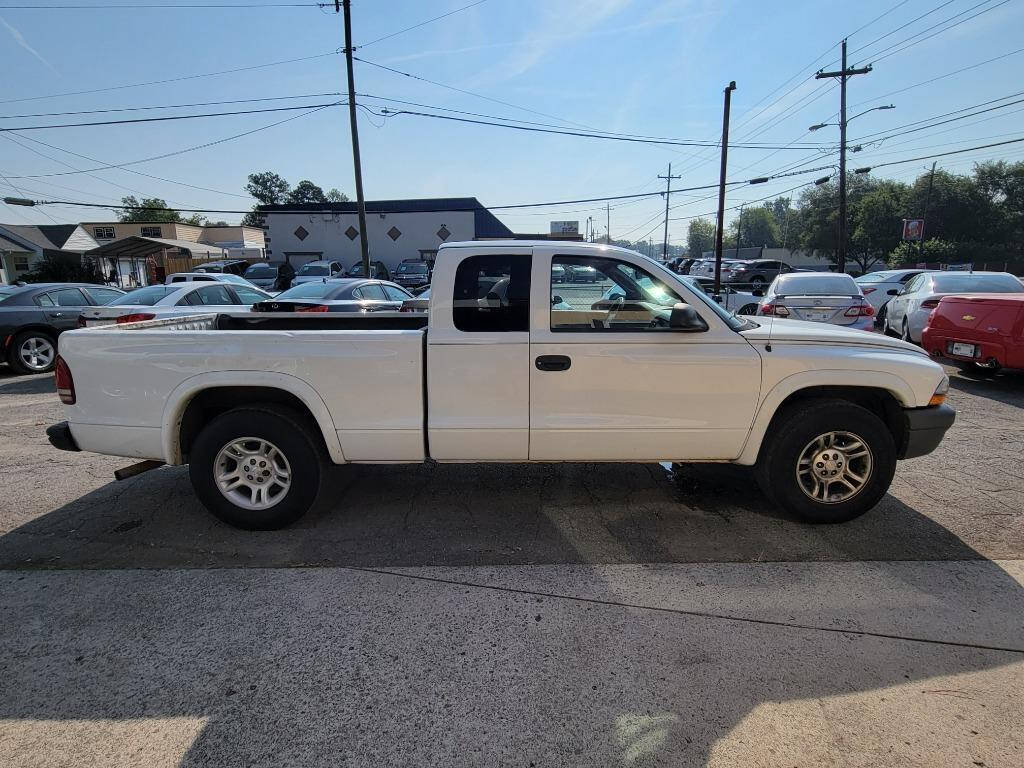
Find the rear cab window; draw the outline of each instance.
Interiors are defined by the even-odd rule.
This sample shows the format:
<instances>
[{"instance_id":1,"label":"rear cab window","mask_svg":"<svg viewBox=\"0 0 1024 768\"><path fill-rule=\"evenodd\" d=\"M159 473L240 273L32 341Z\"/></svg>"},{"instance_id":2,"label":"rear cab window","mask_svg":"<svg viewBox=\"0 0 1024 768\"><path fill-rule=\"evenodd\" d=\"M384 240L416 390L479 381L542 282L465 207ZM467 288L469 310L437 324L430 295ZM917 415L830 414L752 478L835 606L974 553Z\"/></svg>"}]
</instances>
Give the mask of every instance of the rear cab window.
<instances>
[{"instance_id":1,"label":"rear cab window","mask_svg":"<svg viewBox=\"0 0 1024 768\"><path fill-rule=\"evenodd\" d=\"M456 329L463 332L529 332L529 307L531 256L526 254L479 254L462 259L456 270L453 300L453 322Z\"/></svg>"}]
</instances>

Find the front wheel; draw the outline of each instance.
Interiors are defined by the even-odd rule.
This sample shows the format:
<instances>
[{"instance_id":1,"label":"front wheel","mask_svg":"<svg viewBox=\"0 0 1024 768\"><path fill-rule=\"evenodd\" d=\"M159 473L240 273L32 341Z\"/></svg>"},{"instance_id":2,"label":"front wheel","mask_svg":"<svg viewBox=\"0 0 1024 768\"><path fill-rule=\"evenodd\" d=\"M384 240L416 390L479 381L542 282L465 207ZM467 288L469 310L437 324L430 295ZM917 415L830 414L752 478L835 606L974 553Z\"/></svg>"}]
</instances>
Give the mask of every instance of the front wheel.
<instances>
[{"instance_id":1,"label":"front wheel","mask_svg":"<svg viewBox=\"0 0 1024 768\"><path fill-rule=\"evenodd\" d=\"M21 332L16 335L11 344L8 355L8 362L15 371L25 374L32 374L49 372L54 369L57 353L57 344L54 338L41 331L32 331Z\"/></svg>"},{"instance_id":2,"label":"front wheel","mask_svg":"<svg viewBox=\"0 0 1024 768\"><path fill-rule=\"evenodd\" d=\"M239 407L218 416L201 431L193 444L189 459L190 480L199 499L212 514L232 526L248 530L276 530L295 522L313 506L328 464L319 438L296 411L275 405Z\"/></svg>"},{"instance_id":3,"label":"front wheel","mask_svg":"<svg viewBox=\"0 0 1024 768\"><path fill-rule=\"evenodd\" d=\"M783 509L811 523L837 523L852 520L874 507L887 492L895 471L896 449L893 437L884 423L871 411L844 400L822 399L796 403L777 416L766 436L756 470L757 479L765 493Z\"/></svg>"},{"instance_id":4,"label":"front wheel","mask_svg":"<svg viewBox=\"0 0 1024 768\"><path fill-rule=\"evenodd\" d=\"M747 304L740 308L737 314L742 315L756 315L757 313L758 304Z\"/></svg>"}]
</instances>

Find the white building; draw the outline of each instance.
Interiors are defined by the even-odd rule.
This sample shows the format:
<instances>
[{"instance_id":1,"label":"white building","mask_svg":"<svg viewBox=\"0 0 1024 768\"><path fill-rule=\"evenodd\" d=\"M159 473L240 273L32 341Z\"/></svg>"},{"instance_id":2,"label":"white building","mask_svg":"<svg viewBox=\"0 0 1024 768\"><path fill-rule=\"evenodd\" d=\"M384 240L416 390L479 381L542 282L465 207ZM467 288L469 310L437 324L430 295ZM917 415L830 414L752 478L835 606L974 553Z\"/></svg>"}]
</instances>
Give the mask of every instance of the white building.
<instances>
[{"instance_id":1,"label":"white building","mask_svg":"<svg viewBox=\"0 0 1024 768\"><path fill-rule=\"evenodd\" d=\"M406 258L432 261L443 242L513 237L513 233L474 197L369 201L365 202L370 261L382 261L391 271ZM258 208L263 218L266 254L271 262L280 263L287 257L295 268L307 262L322 259L339 261L347 269L361 259L359 223L355 202L267 205Z\"/></svg>"}]
</instances>

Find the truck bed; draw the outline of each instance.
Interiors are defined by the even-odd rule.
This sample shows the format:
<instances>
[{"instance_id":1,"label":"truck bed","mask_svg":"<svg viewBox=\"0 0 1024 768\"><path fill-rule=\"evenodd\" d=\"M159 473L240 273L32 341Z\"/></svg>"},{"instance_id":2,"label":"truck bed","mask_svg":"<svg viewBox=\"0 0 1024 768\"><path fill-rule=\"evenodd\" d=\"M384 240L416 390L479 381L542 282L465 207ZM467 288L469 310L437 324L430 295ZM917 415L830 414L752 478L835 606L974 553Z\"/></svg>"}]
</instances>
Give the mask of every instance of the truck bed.
<instances>
[{"instance_id":1,"label":"truck bed","mask_svg":"<svg viewBox=\"0 0 1024 768\"><path fill-rule=\"evenodd\" d=\"M60 353L72 372L78 402L67 407L68 422L76 441L85 450L181 463L182 457L173 439L192 394L210 386L283 389L300 400L317 418L333 461L420 461L424 459L424 378L426 319L424 315L354 316L319 314L308 317L241 313L202 315L70 331L60 336Z\"/></svg>"}]
</instances>

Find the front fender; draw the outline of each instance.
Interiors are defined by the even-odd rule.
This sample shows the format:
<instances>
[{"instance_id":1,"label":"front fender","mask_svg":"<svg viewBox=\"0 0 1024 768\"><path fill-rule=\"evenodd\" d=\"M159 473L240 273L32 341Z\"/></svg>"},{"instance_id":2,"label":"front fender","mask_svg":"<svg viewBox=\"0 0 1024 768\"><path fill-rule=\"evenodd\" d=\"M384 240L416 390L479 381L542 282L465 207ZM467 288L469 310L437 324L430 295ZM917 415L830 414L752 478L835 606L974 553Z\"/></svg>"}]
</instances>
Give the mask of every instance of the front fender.
<instances>
[{"instance_id":1,"label":"front fender","mask_svg":"<svg viewBox=\"0 0 1024 768\"><path fill-rule=\"evenodd\" d=\"M309 410L318 425L333 463L344 464L345 460L333 419L328 408L316 390L303 380L289 374L274 372L240 371L218 371L199 374L183 381L167 396L161 419L161 437L165 461L169 464L182 464L182 456L180 442L181 422L189 402L199 393L209 389L235 386L242 387L263 387L281 390L297 397Z\"/></svg>"},{"instance_id":2,"label":"front fender","mask_svg":"<svg viewBox=\"0 0 1024 768\"><path fill-rule=\"evenodd\" d=\"M758 409L745 445L735 464L752 465L756 463L762 442L772 419L780 406L789 396L803 389L825 386L864 387L884 390L892 394L902 407L916 407L918 398L914 390L906 380L895 374L883 371L823 370L812 370L795 373L783 379L767 392Z\"/></svg>"}]
</instances>

